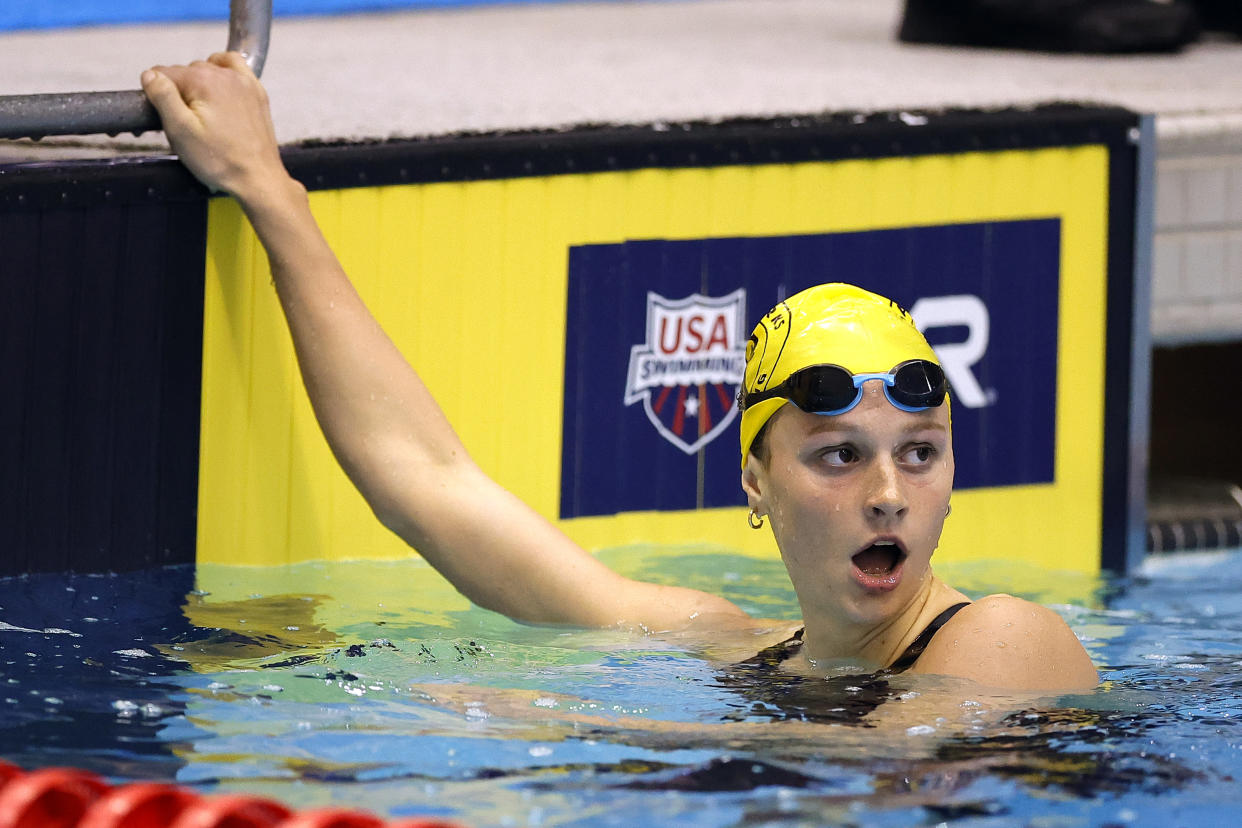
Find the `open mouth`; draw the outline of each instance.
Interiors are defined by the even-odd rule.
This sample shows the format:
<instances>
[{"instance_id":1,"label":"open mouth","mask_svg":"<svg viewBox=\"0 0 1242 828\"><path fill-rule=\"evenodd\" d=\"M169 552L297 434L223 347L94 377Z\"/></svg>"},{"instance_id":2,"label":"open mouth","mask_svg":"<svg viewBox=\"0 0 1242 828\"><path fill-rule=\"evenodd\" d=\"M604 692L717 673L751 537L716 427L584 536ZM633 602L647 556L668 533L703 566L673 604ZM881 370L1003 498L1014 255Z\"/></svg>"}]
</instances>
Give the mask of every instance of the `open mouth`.
<instances>
[{"instance_id":1,"label":"open mouth","mask_svg":"<svg viewBox=\"0 0 1242 828\"><path fill-rule=\"evenodd\" d=\"M878 541L855 554L852 558L853 563L857 569L865 575L877 578L882 578L892 574L904 559L905 554L901 547L894 541Z\"/></svg>"}]
</instances>

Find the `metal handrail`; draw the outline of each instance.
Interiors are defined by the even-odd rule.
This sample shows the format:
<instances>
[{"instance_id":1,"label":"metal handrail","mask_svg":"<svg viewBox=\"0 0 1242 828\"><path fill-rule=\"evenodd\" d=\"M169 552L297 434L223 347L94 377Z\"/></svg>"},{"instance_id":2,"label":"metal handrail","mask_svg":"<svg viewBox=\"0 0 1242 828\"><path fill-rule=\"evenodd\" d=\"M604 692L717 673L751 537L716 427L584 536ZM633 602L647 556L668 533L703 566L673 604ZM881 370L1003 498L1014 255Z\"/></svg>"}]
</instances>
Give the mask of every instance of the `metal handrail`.
<instances>
[{"instance_id":1,"label":"metal handrail","mask_svg":"<svg viewBox=\"0 0 1242 828\"><path fill-rule=\"evenodd\" d=\"M36 140L49 135L85 135L102 133L114 136L127 131L136 135L161 128L159 117L141 90L127 90L0 96L0 138L32 138ZM230 0L230 10L228 50L241 52L256 76L262 73L268 50L272 16L272 0Z\"/></svg>"}]
</instances>

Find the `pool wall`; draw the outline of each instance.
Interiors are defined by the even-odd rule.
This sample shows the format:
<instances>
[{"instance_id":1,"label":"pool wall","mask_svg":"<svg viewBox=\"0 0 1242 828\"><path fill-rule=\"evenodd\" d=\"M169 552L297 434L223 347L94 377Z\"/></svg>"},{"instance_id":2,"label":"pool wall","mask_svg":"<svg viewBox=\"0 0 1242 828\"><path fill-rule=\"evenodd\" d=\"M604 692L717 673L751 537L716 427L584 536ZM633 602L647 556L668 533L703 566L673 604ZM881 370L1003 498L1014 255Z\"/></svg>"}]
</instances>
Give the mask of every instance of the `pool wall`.
<instances>
[{"instance_id":1,"label":"pool wall","mask_svg":"<svg viewBox=\"0 0 1242 828\"><path fill-rule=\"evenodd\" d=\"M733 400L746 337L758 314L784 296L821 281L854 281L910 307L945 362L953 385L958 487L940 550L950 560L1010 557L1062 570L1122 569L1133 559L1131 482L1146 471L1134 452L1134 291L1137 116L1123 110L1059 106L1025 111L851 114L700 124L667 124L286 149L287 164L311 190L315 214L370 307L428 383L481 466L589 549L636 543L718 546L760 555L776 554L768 533L744 530ZM121 568L159 561L270 564L319 559L404 557L409 550L380 526L337 467L318 432L300 383L263 254L234 202L209 198L169 159L0 167L0 233L5 240L5 388L19 389L5 408L5 508L20 531L4 570ZM144 283L103 280L108 268L137 280L121 254L102 255L87 244L99 236L158 263ZM116 212L164 212L198 231L183 242L160 226L124 231ZM123 525L117 518L141 492L154 492L155 508ZM132 416L117 400L148 399L156 420ZM144 331L132 359L108 337ZM132 304L159 306L158 319L127 319ZM82 476L111 477L107 503ZM161 459L132 463L134 443Z\"/></svg>"}]
</instances>

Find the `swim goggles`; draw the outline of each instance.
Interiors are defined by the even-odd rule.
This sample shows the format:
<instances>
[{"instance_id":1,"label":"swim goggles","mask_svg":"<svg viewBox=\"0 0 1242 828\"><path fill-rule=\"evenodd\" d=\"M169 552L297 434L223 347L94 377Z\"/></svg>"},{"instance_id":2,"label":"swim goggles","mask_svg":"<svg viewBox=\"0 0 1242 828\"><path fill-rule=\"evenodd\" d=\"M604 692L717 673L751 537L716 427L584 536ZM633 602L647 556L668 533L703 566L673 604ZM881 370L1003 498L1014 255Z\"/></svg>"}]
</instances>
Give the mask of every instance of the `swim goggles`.
<instances>
[{"instance_id":1,"label":"swim goggles","mask_svg":"<svg viewBox=\"0 0 1242 828\"><path fill-rule=\"evenodd\" d=\"M884 383L884 393L892 405L902 411L915 412L942 405L948 388L941 366L927 360L915 359L900 363L887 373L872 373L852 374L842 366L831 364L809 366L794 372L785 381L770 389L745 394L741 401L743 410L767 399L785 398L805 412L826 415L840 415L853 409L862 398L862 387L865 382L878 379Z\"/></svg>"}]
</instances>

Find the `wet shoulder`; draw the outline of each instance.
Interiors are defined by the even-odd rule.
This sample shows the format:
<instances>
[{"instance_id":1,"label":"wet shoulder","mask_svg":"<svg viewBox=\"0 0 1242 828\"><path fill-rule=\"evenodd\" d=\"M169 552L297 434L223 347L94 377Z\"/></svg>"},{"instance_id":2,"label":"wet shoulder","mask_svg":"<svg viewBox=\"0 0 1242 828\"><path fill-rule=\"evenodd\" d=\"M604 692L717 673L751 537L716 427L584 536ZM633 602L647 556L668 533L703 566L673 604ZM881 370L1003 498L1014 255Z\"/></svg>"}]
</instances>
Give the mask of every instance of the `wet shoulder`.
<instances>
[{"instance_id":1,"label":"wet shoulder","mask_svg":"<svg viewBox=\"0 0 1242 828\"><path fill-rule=\"evenodd\" d=\"M1051 609L1007 594L995 594L979 599L957 613L933 638L912 671L966 678L986 686L1009 689L1065 691L1094 688L1098 676L1081 642L1060 616Z\"/></svg>"}]
</instances>

